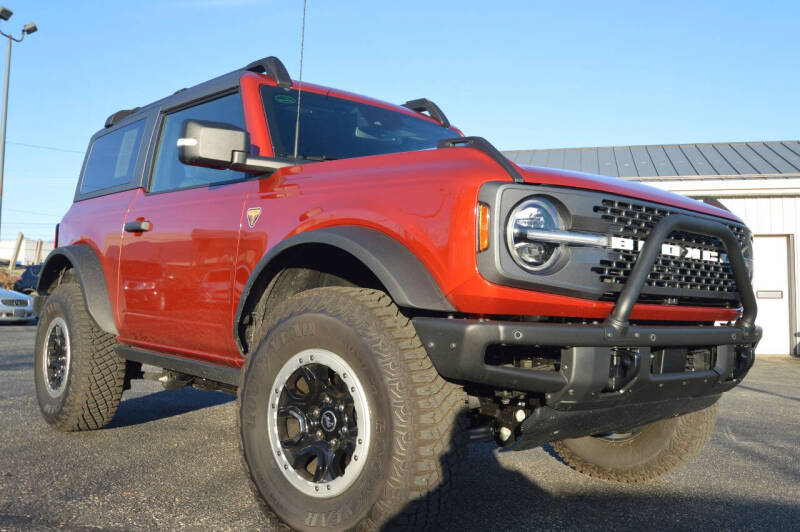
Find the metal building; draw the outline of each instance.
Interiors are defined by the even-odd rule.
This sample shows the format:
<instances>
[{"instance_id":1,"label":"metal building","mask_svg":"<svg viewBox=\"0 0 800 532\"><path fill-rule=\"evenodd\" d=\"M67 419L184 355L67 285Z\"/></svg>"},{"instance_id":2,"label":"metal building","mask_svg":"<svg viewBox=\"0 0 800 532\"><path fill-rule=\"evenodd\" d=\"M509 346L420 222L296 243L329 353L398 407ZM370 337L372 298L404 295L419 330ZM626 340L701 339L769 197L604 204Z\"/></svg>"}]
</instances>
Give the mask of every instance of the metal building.
<instances>
[{"instance_id":1,"label":"metal building","mask_svg":"<svg viewBox=\"0 0 800 532\"><path fill-rule=\"evenodd\" d=\"M758 322L764 329L764 337L757 350L759 354L800 356L798 343L800 295L796 285L800 263L800 252L797 248L797 238L800 231L800 141L630 146L506 151L506 155L517 164L550 167L613 176L641 182L709 202L718 202L744 220L754 234L754 283L759 306Z\"/></svg>"}]
</instances>

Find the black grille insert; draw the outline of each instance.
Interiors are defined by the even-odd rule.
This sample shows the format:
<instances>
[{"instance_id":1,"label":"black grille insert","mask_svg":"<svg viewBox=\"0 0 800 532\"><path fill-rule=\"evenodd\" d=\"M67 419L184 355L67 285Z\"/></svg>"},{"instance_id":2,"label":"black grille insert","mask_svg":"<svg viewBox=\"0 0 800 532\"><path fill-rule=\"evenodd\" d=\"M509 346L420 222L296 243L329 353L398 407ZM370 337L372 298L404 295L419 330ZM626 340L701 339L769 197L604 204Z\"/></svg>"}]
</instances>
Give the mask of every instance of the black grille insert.
<instances>
[{"instance_id":1,"label":"black grille insert","mask_svg":"<svg viewBox=\"0 0 800 532\"><path fill-rule=\"evenodd\" d=\"M721 258L725 253L724 247L718 239L676 230L665 240L665 244L676 246L683 250L683 256L659 255L643 289L640 301L664 302L678 304L727 305L738 302L738 294L731 266L726 262L717 262L687 256L686 248L698 249L702 252L716 252ZM605 199L593 211L609 224L609 233L615 236L636 241L646 241L651 231L660 220L679 211L639 204L621 200ZM607 258L591 269L610 288L603 299L614 299L628 278L639 255L638 246L631 250L611 250ZM749 244L748 231L740 225L727 224L745 250Z\"/></svg>"}]
</instances>

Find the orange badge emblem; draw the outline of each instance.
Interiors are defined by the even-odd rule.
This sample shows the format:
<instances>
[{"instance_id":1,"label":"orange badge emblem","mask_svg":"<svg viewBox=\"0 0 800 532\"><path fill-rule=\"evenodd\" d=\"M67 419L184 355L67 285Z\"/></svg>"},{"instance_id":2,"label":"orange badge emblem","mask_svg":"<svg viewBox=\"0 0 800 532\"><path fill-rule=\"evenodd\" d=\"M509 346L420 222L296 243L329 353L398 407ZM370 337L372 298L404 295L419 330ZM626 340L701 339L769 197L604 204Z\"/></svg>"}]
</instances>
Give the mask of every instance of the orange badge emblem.
<instances>
[{"instance_id":1,"label":"orange badge emblem","mask_svg":"<svg viewBox=\"0 0 800 532\"><path fill-rule=\"evenodd\" d=\"M259 206L255 208L248 208L246 212L247 216L248 223L250 228L254 228L254 227L258 220L261 214L262 210Z\"/></svg>"}]
</instances>

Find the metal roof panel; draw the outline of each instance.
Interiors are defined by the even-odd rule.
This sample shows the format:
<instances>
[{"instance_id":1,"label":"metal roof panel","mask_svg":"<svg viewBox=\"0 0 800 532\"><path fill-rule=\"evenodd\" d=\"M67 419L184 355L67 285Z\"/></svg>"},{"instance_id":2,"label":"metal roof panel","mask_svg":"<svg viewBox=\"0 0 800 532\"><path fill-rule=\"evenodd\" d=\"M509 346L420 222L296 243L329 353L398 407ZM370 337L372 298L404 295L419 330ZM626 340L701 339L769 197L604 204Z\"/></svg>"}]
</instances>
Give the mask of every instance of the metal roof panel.
<instances>
[{"instance_id":1,"label":"metal roof panel","mask_svg":"<svg viewBox=\"0 0 800 532\"><path fill-rule=\"evenodd\" d=\"M602 175L606 175L614 177L618 177L619 173L613 148L597 148L598 164L598 172Z\"/></svg>"},{"instance_id":2,"label":"metal roof panel","mask_svg":"<svg viewBox=\"0 0 800 532\"><path fill-rule=\"evenodd\" d=\"M659 176L672 176L677 175L676 171L665 151L664 147L660 146L648 146L647 151L654 165L656 171Z\"/></svg>"},{"instance_id":3,"label":"metal roof panel","mask_svg":"<svg viewBox=\"0 0 800 532\"><path fill-rule=\"evenodd\" d=\"M516 163L595 173L617 177L646 178L693 176L748 176L794 174L800 172L800 141L763 141L753 142L623 146L609 147L568 148L537 150L514 150L505 153Z\"/></svg>"},{"instance_id":4,"label":"metal roof panel","mask_svg":"<svg viewBox=\"0 0 800 532\"><path fill-rule=\"evenodd\" d=\"M663 148L672 165L675 172L673 175L696 175L697 173L687 156L681 148L681 147L672 145L674 146L664 146Z\"/></svg>"},{"instance_id":5,"label":"metal roof panel","mask_svg":"<svg viewBox=\"0 0 800 532\"><path fill-rule=\"evenodd\" d=\"M638 177L636 168L633 157L631 153L630 147L615 147L613 150L617 164L619 177Z\"/></svg>"}]
</instances>

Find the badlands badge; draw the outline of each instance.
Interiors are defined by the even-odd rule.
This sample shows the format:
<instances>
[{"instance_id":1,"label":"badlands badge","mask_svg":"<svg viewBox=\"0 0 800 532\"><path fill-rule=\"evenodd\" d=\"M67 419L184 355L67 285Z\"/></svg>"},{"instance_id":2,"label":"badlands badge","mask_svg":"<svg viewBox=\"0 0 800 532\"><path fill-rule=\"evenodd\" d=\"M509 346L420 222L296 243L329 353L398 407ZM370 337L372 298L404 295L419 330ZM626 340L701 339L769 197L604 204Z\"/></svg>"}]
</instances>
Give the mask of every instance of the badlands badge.
<instances>
[{"instance_id":1,"label":"badlands badge","mask_svg":"<svg viewBox=\"0 0 800 532\"><path fill-rule=\"evenodd\" d=\"M262 210L259 206L255 208L248 208L246 212L247 216L247 220L250 228L254 228L254 227L258 220L261 214Z\"/></svg>"}]
</instances>

